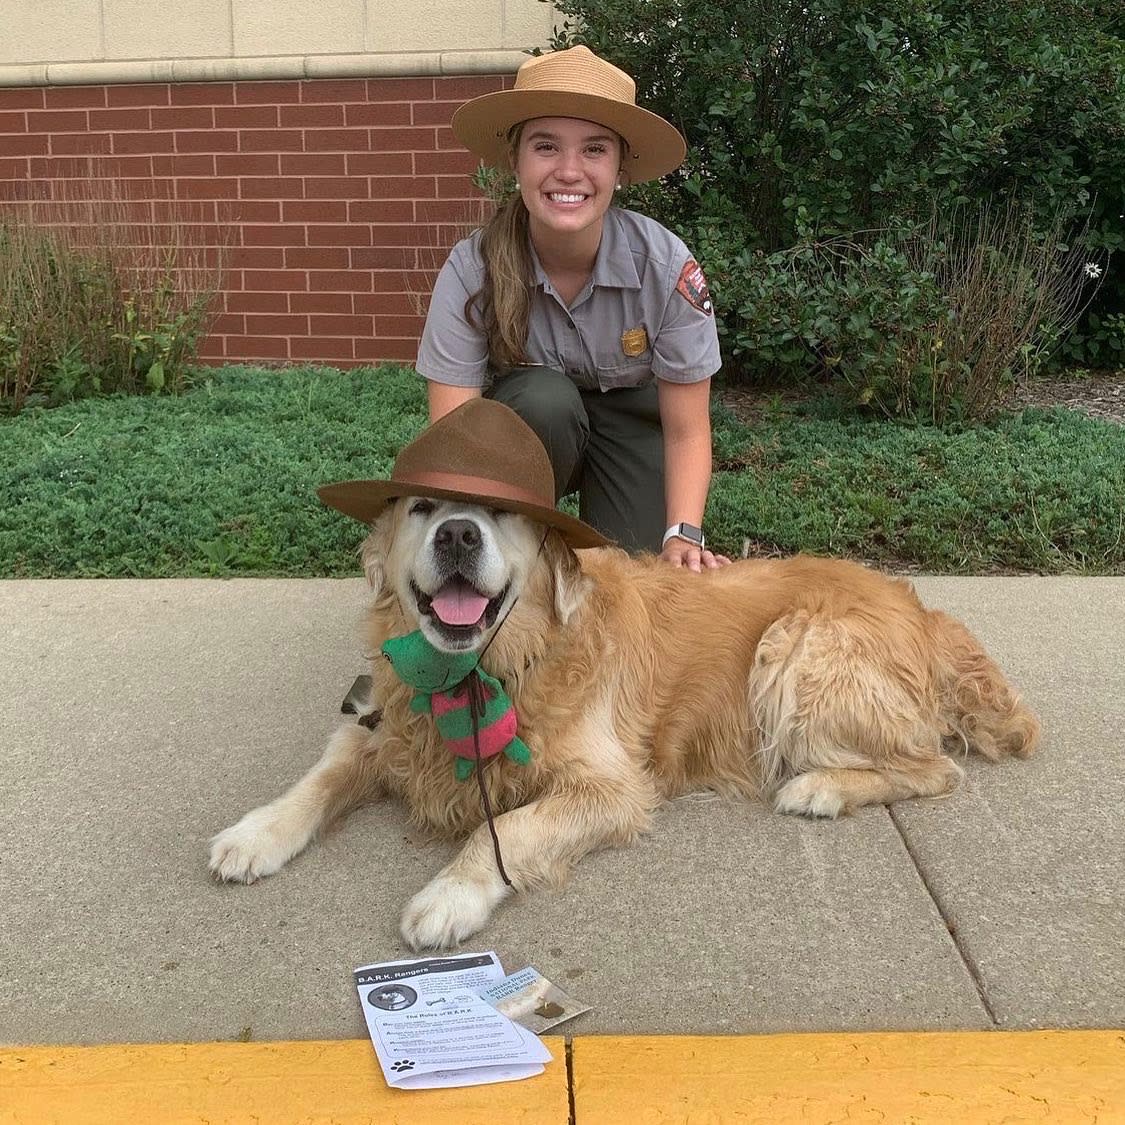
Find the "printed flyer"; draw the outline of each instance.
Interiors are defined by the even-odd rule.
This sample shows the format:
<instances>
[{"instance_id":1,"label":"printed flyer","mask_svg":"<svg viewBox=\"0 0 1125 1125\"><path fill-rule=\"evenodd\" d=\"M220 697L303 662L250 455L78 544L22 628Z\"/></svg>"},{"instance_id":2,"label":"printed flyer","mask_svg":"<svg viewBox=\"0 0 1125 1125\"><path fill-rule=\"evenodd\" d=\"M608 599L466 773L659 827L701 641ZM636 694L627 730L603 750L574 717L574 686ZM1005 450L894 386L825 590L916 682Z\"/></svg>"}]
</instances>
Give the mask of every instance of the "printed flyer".
<instances>
[{"instance_id":1,"label":"printed flyer","mask_svg":"<svg viewBox=\"0 0 1125 1125\"><path fill-rule=\"evenodd\" d=\"M494 952L376 963L356 969L353 975L367 1026L385 1078L391 1087L405 1089L463 1086L523 1079L540 1073L552 1056L539 1039L484 1000L478 993L504 979L504 970Z\"/></svg>"}]
</instances>

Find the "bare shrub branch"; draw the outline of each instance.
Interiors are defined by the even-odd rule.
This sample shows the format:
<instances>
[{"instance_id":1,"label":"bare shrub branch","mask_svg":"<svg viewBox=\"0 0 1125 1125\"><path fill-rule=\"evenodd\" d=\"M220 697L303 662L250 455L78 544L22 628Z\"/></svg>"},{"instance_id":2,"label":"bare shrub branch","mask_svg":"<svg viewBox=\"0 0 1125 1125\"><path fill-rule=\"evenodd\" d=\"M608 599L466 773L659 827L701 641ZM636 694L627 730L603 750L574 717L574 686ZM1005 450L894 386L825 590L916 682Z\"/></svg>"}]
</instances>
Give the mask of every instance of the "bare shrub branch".
<instances>
[{"instance_id":1,"label":"bare shrub branch","mask_svg":"<svg viewBox=\"0 0 1125 1125\"><path fill-rule=\"evenodd\" d=\"M59 401L98 392L179 389L185 370L215 311L233 240L233 225L207 211L207 205L159 198L135 197L102 161L75 162L74 176L43 185L40 196L0 206L0 407L17 412L32 398ZM157 195L160 181L145 182L144 187Z\"/></svg>"}]
</instances>

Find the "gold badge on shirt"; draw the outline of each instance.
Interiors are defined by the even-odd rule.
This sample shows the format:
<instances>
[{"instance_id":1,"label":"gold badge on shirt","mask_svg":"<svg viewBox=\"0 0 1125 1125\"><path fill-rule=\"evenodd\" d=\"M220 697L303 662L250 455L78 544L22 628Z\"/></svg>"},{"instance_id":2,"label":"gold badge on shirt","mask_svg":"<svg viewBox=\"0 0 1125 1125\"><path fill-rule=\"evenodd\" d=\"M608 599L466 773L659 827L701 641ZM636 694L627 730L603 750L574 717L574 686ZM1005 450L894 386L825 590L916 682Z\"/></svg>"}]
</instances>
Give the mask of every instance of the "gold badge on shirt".
<instances>
[{"instance_id":1,"label":"gold badge on shirt","mask_svg":"<svg viewBox=\"0 0 1125 1125\"><path fill-rule=\"evenodd\" d=\"M626 356L635 357L642 355L649 347L646 329L642 326L625 331L621 338L622 350Z\"/></svg>"}]
</instances>

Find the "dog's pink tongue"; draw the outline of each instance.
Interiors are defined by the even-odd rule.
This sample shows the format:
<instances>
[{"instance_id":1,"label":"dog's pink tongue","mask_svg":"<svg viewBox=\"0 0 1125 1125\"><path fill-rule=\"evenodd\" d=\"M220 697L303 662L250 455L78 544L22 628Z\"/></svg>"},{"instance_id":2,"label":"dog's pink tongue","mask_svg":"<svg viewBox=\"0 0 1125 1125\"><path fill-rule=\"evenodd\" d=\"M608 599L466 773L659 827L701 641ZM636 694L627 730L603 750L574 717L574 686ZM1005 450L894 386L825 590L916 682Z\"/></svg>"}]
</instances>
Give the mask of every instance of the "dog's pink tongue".
<instances>
[{"instance_id":1,"label":"dog's pink tongue","mask_svg":"<svg viewBox=\"0 0 1125 1125\"><path fill-rule=\"evenodd\" d=\"M433 611L444 624L461 626L475 624L481 619L487 605L487 598L480 594L467 583L455 579L444 586L432 598Z\"/></svg>"}]
</instances>

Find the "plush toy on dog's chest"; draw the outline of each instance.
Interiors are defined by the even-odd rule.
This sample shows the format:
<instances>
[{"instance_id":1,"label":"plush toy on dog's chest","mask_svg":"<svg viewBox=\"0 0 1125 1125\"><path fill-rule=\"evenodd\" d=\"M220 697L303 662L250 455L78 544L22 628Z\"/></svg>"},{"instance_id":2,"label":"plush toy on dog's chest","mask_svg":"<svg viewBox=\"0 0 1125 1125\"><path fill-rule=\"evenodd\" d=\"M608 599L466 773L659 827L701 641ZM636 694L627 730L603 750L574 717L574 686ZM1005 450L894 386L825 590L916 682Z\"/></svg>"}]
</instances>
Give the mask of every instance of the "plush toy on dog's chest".
<instances>
[{"instance_id":1,"label":"plush toy on dog's chest","mask_svg":"<svg viewBox=\"0 0 1125 1125\"><path fill-rule=\"evenodd\" d=\"M518 721L514 707L499 681L480 670L476 653L444 653L434 648L419 631L407 635L389 639L380 648L401 680L416 690L409 706L413 712L432 714L437 730L456 759L455 775L459 781L471 776L478 754L482 761L502 752L512 761L525 766L530 760L530 750L517 734ZM474 739L473 694L478 688L479 710Z\"/></svg>"}]
</instances>

